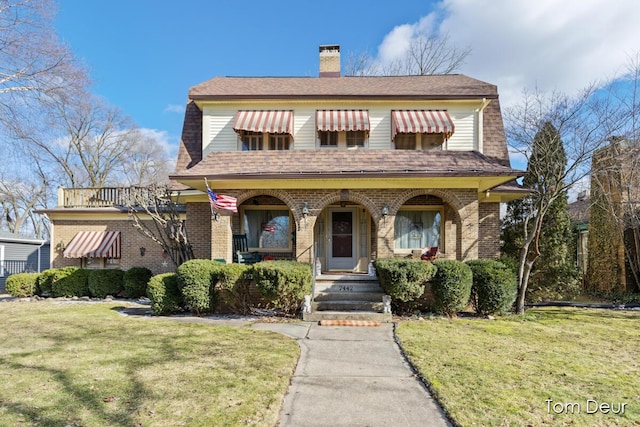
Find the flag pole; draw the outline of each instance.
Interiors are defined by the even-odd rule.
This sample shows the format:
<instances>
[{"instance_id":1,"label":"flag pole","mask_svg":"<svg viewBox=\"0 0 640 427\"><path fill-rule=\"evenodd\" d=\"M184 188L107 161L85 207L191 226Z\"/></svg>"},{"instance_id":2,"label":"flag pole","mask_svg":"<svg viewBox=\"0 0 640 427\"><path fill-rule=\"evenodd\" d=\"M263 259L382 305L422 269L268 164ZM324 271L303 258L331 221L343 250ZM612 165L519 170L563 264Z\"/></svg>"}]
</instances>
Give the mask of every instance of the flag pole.
<instances>
[{"instance_id":1,"label":"flag pole","mask_svg":"<svg viewBox=\"0 0 640 427\"><path fill-rule=\"evenodd\" d=\"M207 197L209 200L212 218L217 222L219 218L219 214L218 214L217 210L214 209L214 201L212 198L212 192L209 186L208 185L208 181L206 177L204 177L205 184L207 192Z\"/></svg>"}]
</instances>

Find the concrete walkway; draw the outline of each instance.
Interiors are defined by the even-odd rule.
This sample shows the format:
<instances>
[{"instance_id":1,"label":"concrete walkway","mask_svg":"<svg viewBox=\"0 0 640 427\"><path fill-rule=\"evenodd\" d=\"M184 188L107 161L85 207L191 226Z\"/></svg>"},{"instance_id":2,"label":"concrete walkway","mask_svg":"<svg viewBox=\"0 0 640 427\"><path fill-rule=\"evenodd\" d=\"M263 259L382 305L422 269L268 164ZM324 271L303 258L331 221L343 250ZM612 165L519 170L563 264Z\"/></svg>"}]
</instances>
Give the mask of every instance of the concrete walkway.
<instances>
[{"instance_id":1,"label":"concrete walkway","mask_svg":"<svg viewBox=\"0 0 640 427\"><path fill-rule=\"evenodd\" d=\"M301 356L282 408L280 418L280 426L449 426L448 421L429 393L415 376L395 341L392 324L387 323L377 327L321 326L315 323L303 322L290 324L278 324L256 323L252 327L278 332L296 338L301 348Z\"/></svg>"}]
</instances>

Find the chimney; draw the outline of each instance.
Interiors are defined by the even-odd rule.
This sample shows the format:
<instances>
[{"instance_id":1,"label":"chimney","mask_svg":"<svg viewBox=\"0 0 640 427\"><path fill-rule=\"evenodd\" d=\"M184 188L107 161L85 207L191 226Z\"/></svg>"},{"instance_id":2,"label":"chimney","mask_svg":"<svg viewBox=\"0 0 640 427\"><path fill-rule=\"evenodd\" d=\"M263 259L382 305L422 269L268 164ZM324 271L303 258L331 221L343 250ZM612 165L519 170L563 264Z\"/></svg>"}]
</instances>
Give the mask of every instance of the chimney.
<instances>
[{"instance_id":1,"label":"chimney","mask_svg":"<svg viewBox=\"0 0 640 427\"><path fill-rule=\"evenodd\" d=\"M319 70L319 77L340 77L340 45L321 45L319 48L320 65Z\"/></svg>"}]
</instances>

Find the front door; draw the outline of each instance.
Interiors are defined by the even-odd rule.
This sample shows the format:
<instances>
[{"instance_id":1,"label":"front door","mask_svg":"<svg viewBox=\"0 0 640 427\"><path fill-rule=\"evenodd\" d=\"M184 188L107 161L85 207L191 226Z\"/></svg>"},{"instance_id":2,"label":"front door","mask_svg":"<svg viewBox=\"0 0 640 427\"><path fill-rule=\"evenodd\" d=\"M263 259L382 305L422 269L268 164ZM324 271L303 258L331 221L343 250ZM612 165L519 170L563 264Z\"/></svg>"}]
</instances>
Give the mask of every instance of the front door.
<instances>
[{"instance_id":1,"label":"front door","mask_svg":"<svg viewBox=\"0 0 640 427\"><path fill-rule=\"evenodd\" d=\"M356 214L356 210L352 208L336 208L329 210L328 233L328 248L327 266L329 270L346 270L350 271L354 270L357 264L356 235L356 223L355 218Z\"/></svg>"}]
</instances>

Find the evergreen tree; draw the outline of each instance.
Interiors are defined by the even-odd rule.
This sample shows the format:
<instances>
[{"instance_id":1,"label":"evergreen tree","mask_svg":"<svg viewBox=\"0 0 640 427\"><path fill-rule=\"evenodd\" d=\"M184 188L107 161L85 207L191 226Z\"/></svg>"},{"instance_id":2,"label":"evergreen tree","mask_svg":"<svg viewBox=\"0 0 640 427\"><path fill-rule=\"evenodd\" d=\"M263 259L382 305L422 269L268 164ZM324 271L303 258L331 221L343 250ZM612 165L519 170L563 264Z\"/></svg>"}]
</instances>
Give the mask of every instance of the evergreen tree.
<instances>
[{"instance_id":1,"label":"evergreen tree","mask_svg":"<svg viewBox=\"0 0 640 427\"><path fill-rule=\"evenodd\" d=\"M537 215L536 208L544 197L553 192L548 190L562 184L557 177L561 177L567 164L566 153L559 133L550 122L546 122L534 137L526 175L523 180L523 186L532 190L532 194L522 199L509 202L506 215L503 221L502 236L502 252L504 256L515 260L519 259L525 236L535 232L533 228L536 222L532 219ZM579 292L578 273L574 258L575 246L568 210L567 194L564 190L559 197L548 201L548 209L540 224L540 236L533 250L540 254L532 268L527 291L527 300L561 299L574 297Z\"/></svg>"}]
</instances>

